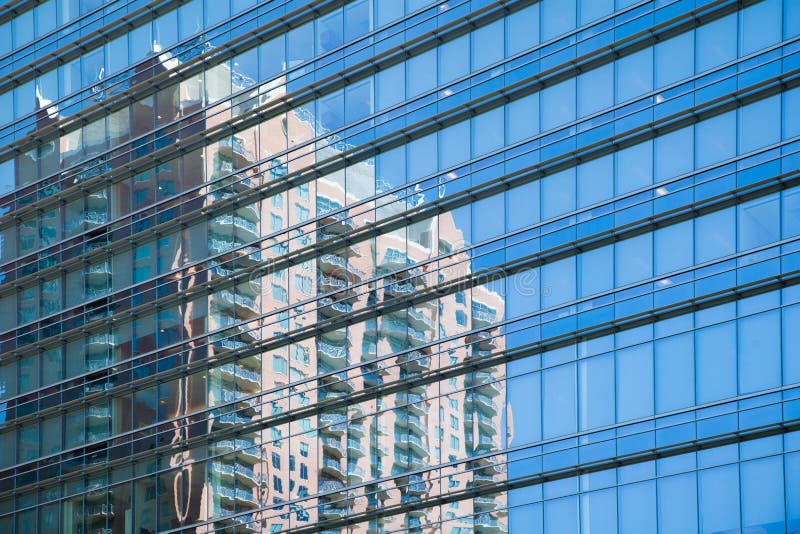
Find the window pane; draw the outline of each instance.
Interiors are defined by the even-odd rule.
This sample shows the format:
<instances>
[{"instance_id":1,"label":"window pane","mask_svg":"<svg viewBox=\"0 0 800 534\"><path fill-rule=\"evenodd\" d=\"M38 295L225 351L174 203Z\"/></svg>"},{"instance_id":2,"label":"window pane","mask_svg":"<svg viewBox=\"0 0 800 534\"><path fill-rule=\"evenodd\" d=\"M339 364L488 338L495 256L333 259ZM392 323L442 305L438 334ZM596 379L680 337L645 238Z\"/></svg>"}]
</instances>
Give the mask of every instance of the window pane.
<instances>
[{"instance_id":1,"label":"window pane","mask_svg":"<svg viewBox=\"0 0 800 534\"><path fill-rule=\"evenodd\" d=\"M701 533L706 534L737 531L739 527L739 486L738 465L729 465L721 467L700 471L699 479L700 497L700 514Z\"/></svg>"},{"instance_id":2,"label":"window pane","mask_svg":"<svg viewBox=\"0 0 800 534\"><path fill-rule=\"evenodd\" d=\"M620 422L653 414L653 356L651 343L617 351L616 365L617 391L617 419Z\"/></svg>"},{"instance_id":3,"label":"window pane","mask_svg":"<svg viewBox=\"0 0 800 534\"><path fill-rule=\"evenodd\" d=\"M695 473L688 473L658 479L659 523L659 533L664 534L689 534L697 532L697 485Z\"/></svg>"},{"instance_id":4,"label":"window pane","mask_svg":"<svg viewBox=\"0 0 800 534\"><path fill-rule=\"evenodd\" d=\"M576 432L577 412L575 393L576 368L575 364L569 364L546 370L543 374L543 435L544 439Z\"/></svg>"},{"instance_id":5,"label":"window pane","mask_svg":"<svg viewBox=\"0 0 800 534\"><path fill-rule=\"evenodd\" d=\"M736 341L735 324L730 322L698 330L696 334L697 380L697 403L705 403L721 399L735 395L737 388Z\"/></svg>"},{"instance_id":6,"label":"window pane","mask_svg":"<svg viewBox=\"0 0 800 534\"><path fill-rule=\"evenodd\" d=\"M580 406L580 430L584 430L613 424L615 420L615 381L614 358L613 353L590 358L579 362Z\"/></svg>"},{"instance_id":7,"label":"window pane","mask_svg":"<svg viewBox=\"0 0 800 534\"><path fill-rule=\"evenodd\" d=\"M737 12L725 17L700 26L696 30L696 72L702 72L721 64L735 59L737 54L736 38L737 34Z\"/></svg>"},{"instance_id":8,"label":"window pane","mask_svg":"<svg viewBox=\"0 0 800 534\"><path fill-rule=\"evenodd\" d=\"M645 49L617 60L616 65L617 74L616 93L616 101L619 103L647 93L653 89L652 81L653 79L653 48L647 48Z\"/></svg>"},{"instance_id":9,"label":"window pane","mask_svg":"<svg viewBox=\"0 0 800 534\"><path fill-rule=\"evenodd\" d=\"M739 320L738 328L739 332L739 393L742 394L778 386L781 382L781 350L780 341L781 337L780 316L779 311L775 310Z\"/></svg>"},{"instance_id":10,"label":"window pane","mask_svg":"<svg viewBox=\"0 0 800 534\"><path fill-rule=\"evenodd\" d=\"M774 96L740 108L739 143L739 153L746 153L756 149L776 143L780 140L781 130L781 95Z\"/></svg>"},{"instance_id":11,"label":"window pane","mask_svg":"<svg viewBox=\"0 0 800 534\"><path fill-rule=\"evenodd\" d=\"M690 406L694 403L695 384L694 339L692 332L655 341L656 412L662 413Z\"/></svg>"}]
</instances>

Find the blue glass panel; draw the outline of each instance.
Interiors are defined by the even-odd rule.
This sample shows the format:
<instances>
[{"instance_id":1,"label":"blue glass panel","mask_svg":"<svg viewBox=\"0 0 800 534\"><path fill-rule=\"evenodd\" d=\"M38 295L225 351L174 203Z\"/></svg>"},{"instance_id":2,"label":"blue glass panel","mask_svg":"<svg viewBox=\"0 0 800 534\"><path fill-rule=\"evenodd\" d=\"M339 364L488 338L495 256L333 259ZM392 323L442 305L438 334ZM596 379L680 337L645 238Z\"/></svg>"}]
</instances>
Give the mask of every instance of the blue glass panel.
<instances>
[{"instance_id":1,"label":"blue glass panel","mask_svg":"<svg viewBox=\"0 0 800 534\"><path fill-rule=\"evenodd\" d=\"M694 337L692 333L687 333L655 341L655 373L656 383L655 387L656 405L656 412L662 413L690 406L694 403L695 387Z\"/></svg>"},{"instance_id":2,"label":"blue glass panel","mask_svg":"<svg viewBox=\"0 0 800 534\"><path fill-rule=\"evenodd\" d=\"M612 197L614 184L613 179L614 155L607 155L580 165L577 169L578 191L578 207L584 207L608 199Z\"/></svg>"},{"instance_id":3,"label":"blue glass panel","mask_svg":"<svg viewBox=\"0 0 800 534\"><path fill-rule=\"evenodd\" d=\"M540 193L539 194L540 181L534 181L511 190L507 194L507 223L509 231L519 229L539 221Z\"/></svg>"},{"instance_id":4,"label":"blue glass panel","mask_svg":"<svg viewBox=\"0 0 800 534\"><path fill-rule=\"evenodd\" d=\"M654 234L655 275L659 275L687 267L692 265L694 252L694 226L692 221L685 221L657 230Z\"/></svg>"},{"instance_id":5,"label":"blue glass panel","mask_svg":"<svg viewBox=\"0 0 800 534\"><path fill-rule=\"evenodd\" d=\"M659 523L659 534L685 534L696 533L698 529L697 500L697 482L695 473L688 473L658 479Z\"/></svg>"},{"instance_id":6,"label":"blue glass panel","mask_svg":"<svg viewBox=\"0 0 800 534\"><path fill-rule=\"evenodd\" d=\"M697 403L703 403L710 402L735 395L737 390L736 338L735 325L731 322L705 328L696 332L697 384Z\"/></svg>"},{"instance_id":7,"label":"blue glass panel","mask_svg":"<svg viewBox=\"0 0 800 534\"><path fill-rule=\"evenodd\" d=\"M705 120L697 124L695 128L695 143L696 163L698 167L703 167L734 156L736 151L736 112L729 112L722 115Z\"/></svg>"},{"instance_id":8,"label":"blue glass panel","mask_svg":"<svg viewBox=\"0 0 800 534\"><path fill-rule=\"evenodd\" d=\"M470 43L469 36L465 35L451 41L441 44L438 50L439 78L439 84L445 84L469 73L470 51Z\"/></svg>"},{"instance_id":9,"label":"blue glass panel","mask_svg":"<svg viewBox=\"0 0 800 534\"><path fill-rule=\"evenodd\" d=\"M695 219L695 261L701 263L727 255L735 252L736 235L735 212L733 207L713 213Z\"/></svg>"},{"instance_id":10,"label":"blue glass panel","mask_svg":"<svg viewBox=\"0 0 800 534\"><path fill-rule=\"evenodd\" d=\"M732 532L739 528L739 480L738 465L734 464L701 471L699 472L700 516L701 533L706 534L712 534L724 532Z\"/></svg>"},{"instance_id":11,"label":"blue glass panel","mask_svg":"<svg viewBox=\"0 0 800 534\"><path fill-rule=\"evenodd\" d=\"M652 234L645 234L618 242L615 247L615 255L616 285L619 286L642 280L651 276L653 271L653 265Z\"/></svg>"},{"instance_id":12,"label":"blue glass panel","mask_svg":"<svg viewBox=\"0 0 800 534\"><path fill-rule=\"evenodd\" d=\"M577 430L576 379L576 365L572 363L543 371L543 435L545 439L552 437L573 433Z\"/></svg>"},{"instance_id":13,"label":"blue glass panel","mask_svg":"<svg viewBox=\"0 0 800 534\"><path fill-rule=\"evenodd\" d=\"M616 532L617 528L617 493L616 488L610 488L604 490L592 492L581 496L581 503L582 533L587 534L609 532Z\"/></svg>"},{"instance_id":14,"label":"blue glass panel","mask_svg":"<svg viewBox=\"0 0 800 534\"><path fill-rule=\"evenodd\" d=\"M787 531L794 532L800 531L800 452L785 455L785 462L786 500L786 507Z\"/></svg>"},{"instance_id":15,"label":"blue glass panel","mask_svg":"<svg viewBox=\"0 0 800 534\"><path fill-rule=\"evenodd\" d=\"M656 516L656 486L654 481L646 481L639 483L622 486L618 489L619 503L619 534L637 534L657 531Z\"/></svg>"},{"instance_id":16,"label":"blue glass panel","mask_svg":"<svg viewBox=\"0 0 800 534\"><path fill-rule=\"evenodd\" d=\"M620 58L616 63L616 102L623 102L653 90L653 48L647 48L633 54Z\"/></svg>"},{"instance_id":17,"label":"blue glass panel","mask_svg":"<svg viewBox=\"0 0 800 534\"><path fill-rule=\"evenodd\" d=\"M507 55L513 55L536 45L539 41L539 4L535 3L507 17Z\"/></svg>"},{"instance_id":18,"label":"blue glass panel","mask_svg":"<svg viewBox=\"0 0 800 534\"><path fill-rule=\"evenodd\" d=\"M613 424L615 420L615 371L613 354L600 355L579 362L580 430L584 430Z\"/></svg>"},{"instance_id":19,"label":"blue glass panel","mask_svg":"<svg viewBox=\"0 0 800 534\"><path fill-rule=\"evenodd\" d=\"M479 156L502 147L504 140L504 108L497 108L476 116L472 120L472 140L473 156Z\"/></svg>"},{"instance_id":20,"label":"blue glass panel","mask_svg":"<svg viewBox=\"0 0 800 534\"><path fill-rule=\"evenodd\" d=\"M543 533L543 516L542 503L536 503L512 509L509 515L509 532L529 532L532 534L538 534Z\"/></svg>"},{"instance_id":21,"label":"blue glass panel","mask_svg":"<svg viewBox=\"0 0 800 534\"><path fill-rule=\"evenodd\" d=\"M696 28L696 72L702 72L721 64L735 59L737 54L737 24L738 14L734 13Z\"/></svg>"},{"instance_id":22,"label":"blue glass panel","mask_svg":"<svg viewBox=\"0 0 800 534\"><path fill-rule=\"evenodd\" d=\"M617 418L620 422L653 414L653 389L654 385L653 376L653 353L652 344L649 343L618 351L616 357Z\"/></svg>"},{"instance_id":23,"label":"blue glass panel","mask_svg":"<svg viewBox=\"0 0 800 534\"><path fill-rule=\"evenodd\" d=\"M775 310L739 320L739 392L743 394L781 385L781 320L779 311Z\"/></svg>"},{"instance_id":24,"label":"blue glass panel","mask_svg":"<svg viewBox=\"0 0 800 534\"><path fill-rule=\"evenodd\" d=\"M562 34L576 27L576 0L543 0L541 3L541 17L542 39L545 41Z\"/></svg>"},{"instance_id":25,"label":"blue glass panel","mask_svg":"<svg viewBox=\"0 0 800 534\"><path fill-rule=\"evenodd\" d=\"M575 299L576 290L575 283L576 278L575 273L575 257L570 257L556 262L543 265L540 269L541 279L542 307L546 308Z\"/></svg>"},{"instance_id":26,"label":"blue glass panel","mask_svg":"<svg viewBox=\"0 0 800 534\"><path fill-rule=\"evenodd\" d=\"M472 67L474 71L494 63L502 59L504 55L504 22L502 19L482 27L473 32L472 37Z\"/></svg>"},{"instance_id":27,"label":"blue glass panel","mask_svg":"<svg viewBox=\"0 0 800 534\"><path fill-rule=\"evenodd\" d=\"M659 182L692 171L694 164L694 132L692 127L688 127L658 137L654 140L655 148L655 181Z\"/></svg>"},{"instance_id":28,"label":"blue glass panel","mask_svg":"<svg viewBox=\"0 0 800 534\"><path fill-rule=\"evenodd\" d=\"M740 39L740 55L744 56L780 41L782 33L781 15L782 7L782 0L765 0L742 10L740 17L741 26Z\"/></svg>"},{"instance_id":29,"label":"blue glass panel","mask_svg":"<svg viewBox=\"0 0 800 534\"><path fill-rule=\"evenodd\" d=\"M578 534L579 530L579 515L578 500L576 496L572 496L544 502L544 521L546 533L573 534Z\"/></svg>"},{"instance_id":30,"label":"blue glass panel","mask_svg":"<svg viewBox=\"0 0 800 534\"><path fill-rule=\"evenodd\" d=\"M781 95L771 97L740 108L739 141L739 153L744 153L779 142L781 134Z\"/></svg>"},{"instance_id":31,"label":"blue glass panel","mask_svg":"<svg viewBox=\"0 0 800 534\"><path fill-rule=\"evenodd\" d=\"M579 9L580 15L580 24L582 25L608 15L612 13L614 9L614 0L580 0L580 5Z\"/></svg>"},{"instance_id":32,"label":"blue glass panel","mask_svg":"<svg viewBox=\"0 0 800 534\"><path fill-rule=\"evenodd\" d=\"M545 88L540 94L541 98L541 130L546 131L574 120L576 116L576 86L575 79L573 78L553 86Z\"/></svg>"},{"instance_id":33,"label":"blue glass panel","mask_svg":"<svg viewBox=\"0 0 800 534\"><path fill-rule=\"evenodd\" d=\"M575 189L576 185L575 178L575 169L573 168L544 177L541 181L542 207L542 218L547 219L571 211L575 209Z\"/></svg>"},{"instance_id":34,"label":"blue glass panel","mask_svg":"<svg viewBox=\"0 0 800 534\"><path fill-rule=\"evenodd\" d=\"M613 64L609 64L591 70L579 75L577 79L578 107L578 117L583 117L597 112L612 106L614 102L614 73Z\"/></svg>"},{"instance_id":35,"label":"blue glass panel","mask_svg":"<svg viewBox=\"0 0 800 534\"><path fill-rule=\"evenodd\" d=\"M694 32L686 32L655 45L655 87L663 87L689 77L694 74Z\"/></svg>"},{"instance_id":36,"label":"blue glass panel","mask_svg":"<svg viewBox=\"0 0 800 534\"><path fill-rule=\"evenodd\" d=\"M780 209L779 196L775 194L766 197L753 200L739 205L739 250L745 250L780 240Z\"/></svg>"},{"instance_id":37,"label":"blue glass panel","mask_svg":"<svg viewBox=\"0 0 800 534\"><path fill-rule=\"evenodd\" d=\"M508 132L508 143L514 143L534 135L539 132L539 94L534 94L511 102L506 105L507 114L506 121Z\"/></svg>"},{"instance_id":38,"label":"blue glass panel","mask_svg":"<svg viewBox=\"0 0 800 534\"><path fill-rule=\"evenodd\" d=\"M783 384L789 384L800 382L800 360L797 356L800 352L800 330L795 326L800 325L800 304L788 307L783 310L783 326L782 330L783 334Z\"/></svg>"},{"instance_id":39,"label":"blue glass panel","mask_svg":"<svg viewBox=\"0 0 800 534\"><path fill-rule=\"evenodd\" d=\"M578 290L581 297L598 293L613 288L614 273L613 268L613 248L611 245L583 253L578 257L579 277L578 281L579 285Z\"/></svg>"},{"instance_id":40,"label":"blue glass panel","mask_svg":"<svg viewBox=\"0 0 800 534\"><path fill-rule=\"evenodd\" d=\"M650 185L652 182L653 160L653 144L651 140L622 150L617 153L616 166L616 194L622 194Z\"/></svg>"},{"instance_id":41,"label":"blue glass panel","mask_svg":"<svg viewBox=\"0 0 800 534\"><path fill-rule=\"evenodd\" d=\"M768 534L777 534L785 532L784 511L783 462L781 456L775 456L756 460L743 462L741 466L742 501L742 526L747 531L751 530Z\"/></svg>"}]
</instances>

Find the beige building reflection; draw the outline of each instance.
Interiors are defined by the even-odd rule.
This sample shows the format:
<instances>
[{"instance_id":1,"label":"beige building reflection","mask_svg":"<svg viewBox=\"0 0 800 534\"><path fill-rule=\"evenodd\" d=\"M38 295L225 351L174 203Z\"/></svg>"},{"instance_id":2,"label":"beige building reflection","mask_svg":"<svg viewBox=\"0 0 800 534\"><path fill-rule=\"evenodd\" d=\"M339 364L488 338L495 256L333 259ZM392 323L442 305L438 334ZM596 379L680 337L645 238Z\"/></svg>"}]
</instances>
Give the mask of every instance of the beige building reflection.
<instances>
[{"instance_id":1,"label":"beige building reflection","mask_svg":"<svg viewBox=\"0 0 800 534\"><path fill-rule=\"evenodd\" d=\"M260 532L284 530L408 503L416 510L328 532L375 533L407 528L412 532L475 532L491 534L506 532L506 497L500 494L433 508L420 507L431 497L503 480L505 470L492 464L500 458L465 460L497 451L506 446L504 367L496 366L428 385L414 385L412 377L438 367L452 365L504 348L504 338L493 325L504 318L504 296L488 287L479 286L274 350L192 374L89 412L89 424L115 433L164 420L157 443L152 431L135 435L140 450L194 438L386 383L408 380L405 390L281 426L245 433L175 455L157 467L165 473L141 478L132 486L100 490L66 504L62 515L65 531L143 533L207 522L195 532ZM86 369L108 366L117 354L122 359L192 338L189 352L162 350L153 360L153 372L210 358L218 352L247 345L314 322L400 297L470 272L469 255L456 251L469 239L451 213L321 255L316 260L224 290L159 315L157 327L138 337L135 321L130 339L99 338L85 345ZM239 206L209 220L205 235L194 232L134 249L131 264L104 263L81 272L84 295L101 297L156 272L152 262L169 262L175 273L165 278L169 289L182 290L389 217L442 192L445 186L422 193L384 195L379 202L338 211L389 189L388 176L378 176L372 163L366 161L254 204ZM308 143L325 130L326 110L319 110L320 118L302 108L270 120L117 185L77 208L73 232L100 230L119 213L129 213L178 192L198 187L186 210L219 201L336 154L345 147L337 139ZM152 117L165 125L208 106L204 119L191 124L182 136L203 131L285 94L283 80L259 87L226 63L134 105L129 115L114 114L92 136L86 128L81 141L62 136L61 144L19 157L16 168L23 176L34 164L54 171L153 130ZM41 225L50 231L32 228L27 239L61 239L59 223L42 215ZM166 129L125 158L134 158L174 142ZM322 373L325 378L285 389L283 396L252 397L260 392L275 390ZM141 224L157 224L180 212L177 206L150 220L147 212L137 217ZM41 127L59 113L42 100ZM174 58L155 55L153 68L169 68ZM96 173L124 162L102 157ZM227 96L252 85L254 91L231 102ZM211 347L199 335L220 330ZM210 255L219 258L187 268L182 267ZM232 174L262 159L269 164ZM268 312L291 308L277 319ZM281 234L259 244L261 235ZM316 305L307 301L322 294ZM441 464L453 466L425 471Z\"/></svg>"}]
</instances>

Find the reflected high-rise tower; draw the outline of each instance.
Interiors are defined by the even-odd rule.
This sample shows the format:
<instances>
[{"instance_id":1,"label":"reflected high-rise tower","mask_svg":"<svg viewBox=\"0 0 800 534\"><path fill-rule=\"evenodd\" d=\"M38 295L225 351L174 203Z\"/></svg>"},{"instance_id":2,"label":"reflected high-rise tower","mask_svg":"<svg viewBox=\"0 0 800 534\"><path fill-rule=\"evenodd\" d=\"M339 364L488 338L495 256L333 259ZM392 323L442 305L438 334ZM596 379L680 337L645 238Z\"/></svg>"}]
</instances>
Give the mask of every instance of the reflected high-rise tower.
<instances>
[{"instance_id":1,"label":"reflected high-rise tower","mask_svg":"<svg viewBox=\"0 0 800 534\"><path fill-rule=\"evenodd\" d=\"M135 2L117 0L16 0L0 7L0 532L80 534L210 533L465 534L616 532L800 532L799 359L800 178L797 53L800 7L795 0L198 0Z\"/></svg>"}]
</instances>

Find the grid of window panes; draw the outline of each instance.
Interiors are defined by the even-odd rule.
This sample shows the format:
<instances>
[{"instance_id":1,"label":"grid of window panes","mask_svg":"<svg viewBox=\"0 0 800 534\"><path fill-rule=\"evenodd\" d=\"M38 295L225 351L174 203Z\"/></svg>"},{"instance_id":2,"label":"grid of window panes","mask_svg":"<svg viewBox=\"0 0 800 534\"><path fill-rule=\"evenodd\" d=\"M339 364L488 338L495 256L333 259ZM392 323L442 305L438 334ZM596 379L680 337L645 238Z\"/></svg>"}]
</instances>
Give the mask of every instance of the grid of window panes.
<instances>
[{"instance_id":1,"label":"grid of window panes","mask_svg":"<svg viewBox=\"0 0 800 534\"><path fill-rule=\"evenodd\" d=\"M17 0L0 9L0 531L9 533L262 532L389 533L800 532L800 47L800 1L786 0Z\"/></svg>"}]
</instances>

